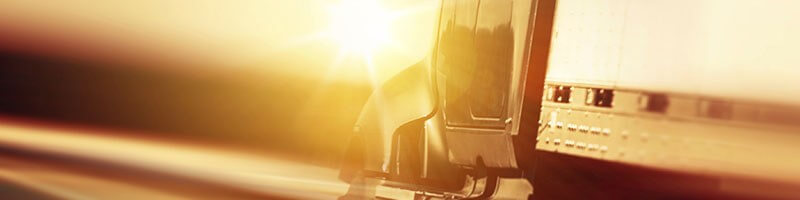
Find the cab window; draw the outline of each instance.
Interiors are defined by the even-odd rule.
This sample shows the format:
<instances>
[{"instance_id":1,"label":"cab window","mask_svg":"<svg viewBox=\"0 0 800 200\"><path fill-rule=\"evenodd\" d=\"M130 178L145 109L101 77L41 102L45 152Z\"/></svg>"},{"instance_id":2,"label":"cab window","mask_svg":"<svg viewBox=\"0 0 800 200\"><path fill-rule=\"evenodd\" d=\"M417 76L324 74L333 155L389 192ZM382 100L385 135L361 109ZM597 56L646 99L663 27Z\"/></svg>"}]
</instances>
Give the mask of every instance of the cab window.
<instances>
[{"instance_id":1,"label":"cab window","mask_svg":"<svg viewBox=\"0 0 800 200\"><path fill-rule=\"evenodd\" d=\"M494 127L504 127L503 121L506 116L514 46L512 26L510 26L512 6L512 0L501 0L485 1L468 0L454 2L454 13L451 20L440 22L441 36L440 40L439 55L441 60L439 68L445 75L445 116L449 125L463 126Z\"/></svg>"}]
</instances>

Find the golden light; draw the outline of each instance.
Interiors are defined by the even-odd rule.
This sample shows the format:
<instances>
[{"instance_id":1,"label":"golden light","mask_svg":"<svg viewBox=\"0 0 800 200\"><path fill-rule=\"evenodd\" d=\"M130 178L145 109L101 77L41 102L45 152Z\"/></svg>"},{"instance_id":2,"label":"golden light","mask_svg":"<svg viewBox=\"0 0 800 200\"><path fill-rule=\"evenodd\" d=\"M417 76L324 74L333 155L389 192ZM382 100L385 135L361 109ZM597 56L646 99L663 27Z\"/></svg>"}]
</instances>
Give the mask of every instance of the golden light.
<instances>
[{"instance_id":1,"label":"golden light","mask_svg":"<svg viewBox=\"0 0 800 200\"><path fill-rule=\"evenodd\" d=\"M330 38L336 41L341 47L341 51L348 53L357 53L367 57L374 53L380 46L390 42L391 38L390 31L390 26L391 20L388 11L382 7L374 0L344 0L338 5L332 7L330 11L330 26L328 31Z\"/></svg>"},{"instance_id":2,"label":"golden light","mask_svg":"<svg viewBox=\"0 0 800 200\"><path fill-rule=\"evenodd\" d=\"M320 29L304 34L297 34L280 44L278 50L309 46L313 46L332 54L312 57L309 62L322 61L331 61L322 80L325 84L331 81L369 81L374 88L402 69L420 60L431 45L433 24L438 5L435 0L338 0L321 7L324 11L319 16L315 16L318 22L326 23Z\"/></svg>"}]
</instances>

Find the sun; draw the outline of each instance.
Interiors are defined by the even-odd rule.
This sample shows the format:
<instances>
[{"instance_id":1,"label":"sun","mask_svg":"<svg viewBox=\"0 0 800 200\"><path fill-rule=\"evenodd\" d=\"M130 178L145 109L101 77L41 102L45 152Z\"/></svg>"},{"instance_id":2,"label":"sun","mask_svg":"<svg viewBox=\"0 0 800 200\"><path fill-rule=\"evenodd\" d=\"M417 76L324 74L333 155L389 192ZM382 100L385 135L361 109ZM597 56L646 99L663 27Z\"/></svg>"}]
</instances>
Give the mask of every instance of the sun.
<instances>
[{"instance_id":1,"label":"sun","mask_svg":"<svg viewBox=\"0 0 800 200\"><path fill-rule=\"evenodd\" d=\"M390 26L391 20L388 11L381 7L376 0L344 0L339 4L331 7L330 12L330 24L328 32L330 37L340 45L341 50L347 53L355 53L367 56L372 54L381 46L389 42L391 38L390 31Z\"/></svg>"}]
</instances>

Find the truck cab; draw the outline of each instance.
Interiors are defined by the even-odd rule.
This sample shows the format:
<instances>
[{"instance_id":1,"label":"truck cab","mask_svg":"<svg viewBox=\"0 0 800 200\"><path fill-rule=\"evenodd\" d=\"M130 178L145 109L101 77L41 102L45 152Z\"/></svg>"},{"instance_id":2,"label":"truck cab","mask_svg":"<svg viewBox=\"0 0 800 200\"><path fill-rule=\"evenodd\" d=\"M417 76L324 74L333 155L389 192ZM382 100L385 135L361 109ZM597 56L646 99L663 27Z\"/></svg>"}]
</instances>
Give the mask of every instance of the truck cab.
<instances>
[{"instance_id":1,"label":"truck cab","mask_svg":"<svg viewBox=\"0 0 800 200\"><path fill-rule=\"evenodd\" d=\"M446 0L441 2L436 41L431 55L426 59L398 74L370 97L354 129L355 133L342 173L343 180L349 181L358 176L378 178L393 186L416 190L429 190L444 194L467 197L461 190L479 180L496 181L497 177L522 177L533 152L540 104L552 23L554 1L508 0L489 1L467 0Z\"/></svg>"},{"instance_id":2,"label":"truck cab","mask_svg":"<svg viewBox=\"0 0 800 200\"><path fill-rule=\"evenodd\" d=\"M498 190L500 179L523 179L535 190L520 191L520 197L543 199L706 199L710 198L781 199L799 197L800 162L780 162L800 152L790 141L799 141L797 102L765 96L800 96L794 89L759 91L760 96L737 89L770 83L790 87L796 78L763 79L787 72L800 72L791 67L797 61L783 51L800 48L800 39L790 36L800 25L796 22L772 23L798 14L781 8L798 8L800 4L782 1L756 6L743 2L702 1L698 3L671 1L650 2L619 0L588 2L573 0L442 0L435 40L430 56L398 74L375 91L362 110L343 164L340 179L351 183L351 195L355 197L374 197L381 187L415 191L418 195L444 198L491 199ZM752 71L758 63L773 66L759 73L735 74L725 70ZM731 17L762 31L750 31L724 21ZM745 11L755 14L745 18L735 14ZM777 31L784 38L774 39ZM769 186L770 190L752 189Z\"/></svg>"}]
</instances>

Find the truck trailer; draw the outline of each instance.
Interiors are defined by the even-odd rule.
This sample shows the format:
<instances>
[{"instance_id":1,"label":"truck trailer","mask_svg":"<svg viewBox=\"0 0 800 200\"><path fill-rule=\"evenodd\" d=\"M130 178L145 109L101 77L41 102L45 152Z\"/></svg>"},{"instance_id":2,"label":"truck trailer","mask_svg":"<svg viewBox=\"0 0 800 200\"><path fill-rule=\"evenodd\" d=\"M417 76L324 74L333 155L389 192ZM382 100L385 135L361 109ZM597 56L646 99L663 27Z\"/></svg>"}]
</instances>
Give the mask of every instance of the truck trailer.
<instances>
[{"instance_id":1,"label":"truck trailer","mask_svg":"<svg viewBox=\"0 0 800 200\"><path fill-rule=\"evenodd\" d=\"M355 126L340 174L341 179L352 184L347 198L376 198L383 187L413 192L414 199L492 199L503 186L502 179L520 179L528 183L531 190L519 191L521 197L537 199L800 199L800 148L795 143L800 140L800 93L799 87L800 41L800 2L791 0L741 1L704 0L599 0L442 0L432 49L427 58L399 73L375 90L366 103Z\"/></svg>"}]
</instances>

